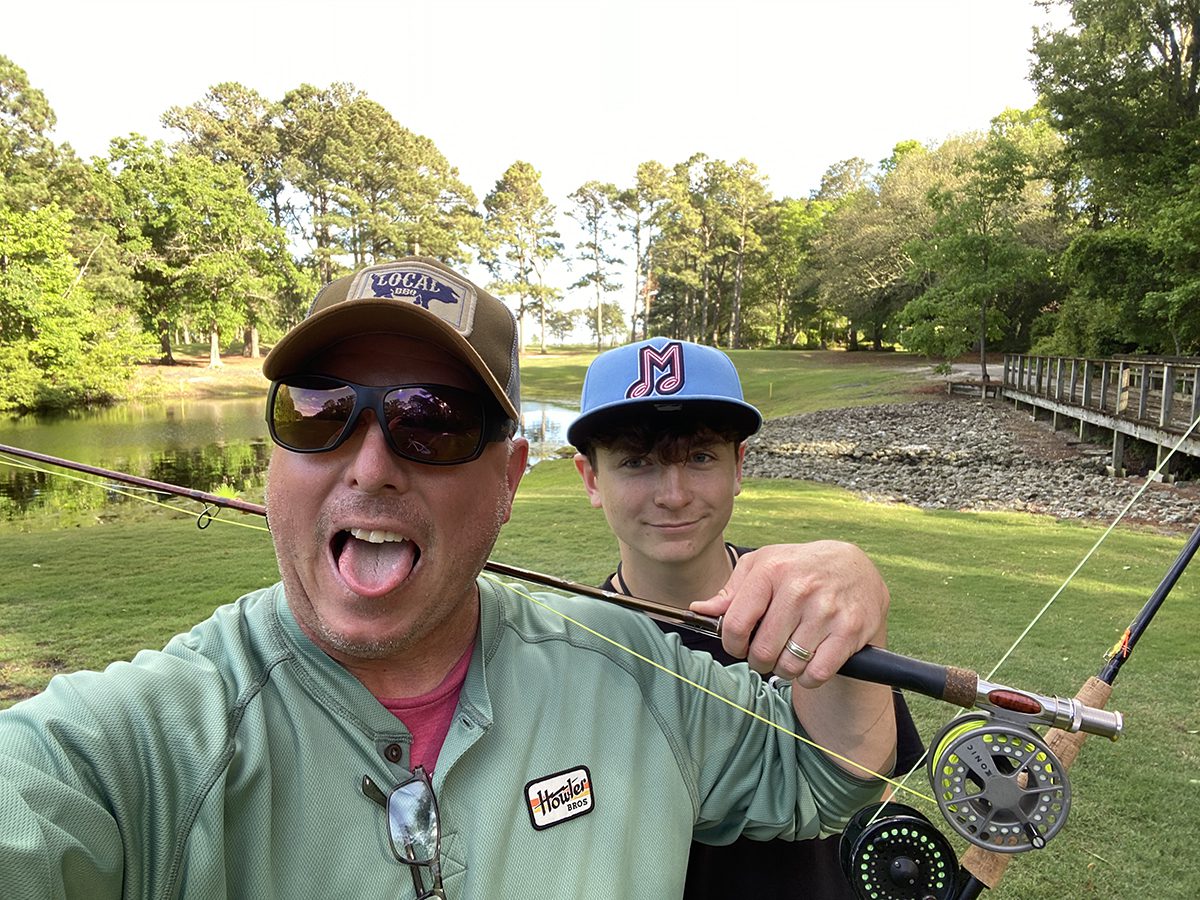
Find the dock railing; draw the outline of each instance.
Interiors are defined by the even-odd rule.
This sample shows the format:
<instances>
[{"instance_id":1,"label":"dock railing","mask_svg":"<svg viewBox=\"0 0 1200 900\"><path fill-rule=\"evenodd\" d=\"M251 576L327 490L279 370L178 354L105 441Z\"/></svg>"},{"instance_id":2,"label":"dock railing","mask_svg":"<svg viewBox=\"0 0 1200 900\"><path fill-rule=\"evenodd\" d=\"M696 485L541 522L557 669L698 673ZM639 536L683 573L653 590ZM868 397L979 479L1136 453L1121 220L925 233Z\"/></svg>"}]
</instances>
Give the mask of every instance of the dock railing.
<instances>
[{"instance_id":1,"label":"dock railing","mask_svg":"<svg viewBox=\"0 0 1200 900\"><path fill-rule=\"evenodd\" d=\"M1159 464L1200 416L1200 359L1124 357L1101 359L1005 354L1003 375L1004 395L1018 406L1029 404L1036 419L1039 410L1049 410L1058 429L1060 416L1078 421L1081 439L1090 425L1113 431L1113 471L1123 471L1124 437L1129 436L1156 444ZM1195 429L1179 448L1179 452L1200 458L1200 437Z\"/></svg>"}]
</instances>

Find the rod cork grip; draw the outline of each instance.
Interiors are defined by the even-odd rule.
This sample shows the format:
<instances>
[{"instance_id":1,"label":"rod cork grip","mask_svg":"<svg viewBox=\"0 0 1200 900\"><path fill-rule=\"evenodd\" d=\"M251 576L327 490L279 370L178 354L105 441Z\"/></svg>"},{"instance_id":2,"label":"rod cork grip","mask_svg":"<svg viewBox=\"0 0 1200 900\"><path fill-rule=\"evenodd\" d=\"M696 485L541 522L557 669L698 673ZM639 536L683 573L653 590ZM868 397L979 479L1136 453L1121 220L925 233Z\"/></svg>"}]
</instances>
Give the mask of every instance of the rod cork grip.
<instances>
[{"instance_id":1,"label":"rod cork grip","mask_svg":"<svg viewBox=\"0 0 1200 900\"><path fill-rule=\"evenodd\" d=\"M960 707L969 709L975 707L977 700L978 675L970 670L949 666L946 669L945 689L942 695L942 699Z\"/></svg>"},{"instance_id":2,"label":"rod cork grip","mask_svg":"<svg viewBox=\"0 0 1200 900\"><path fill-rule=\"evenodd\" d=\"M994 853L972 845L963 856L962 867L992 890L999 884L1008 865L1012 858L1011 854ZM1046 744L1058 760L1064 771L1070 769L1088 735L1082 731L1073 733L1051 728L1046 737ZM1112 686L1092 675L1079 690L1075 699L1088 706L1101 709L1106 706L1112 691Z\"/></svg>"}]
</instances>

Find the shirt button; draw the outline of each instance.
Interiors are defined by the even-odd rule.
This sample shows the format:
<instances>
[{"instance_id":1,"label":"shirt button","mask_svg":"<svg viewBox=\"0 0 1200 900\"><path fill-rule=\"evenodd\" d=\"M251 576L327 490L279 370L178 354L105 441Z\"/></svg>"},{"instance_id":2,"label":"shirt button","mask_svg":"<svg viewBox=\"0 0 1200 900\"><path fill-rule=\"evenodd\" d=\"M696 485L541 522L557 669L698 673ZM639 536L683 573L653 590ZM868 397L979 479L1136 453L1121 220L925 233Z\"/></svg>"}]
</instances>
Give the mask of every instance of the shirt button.
<instances>
[{"instance_id":1,"label":"shirt button","mask_svg":"<svg viewBox=\"0 0 1200 900\"><path fill-rule=\"evenodd\" d=\"M399 763L403 757L403 748L397 742L387 745L384 751L385 758L392 763Z\"/></svg>"}]
</instances>

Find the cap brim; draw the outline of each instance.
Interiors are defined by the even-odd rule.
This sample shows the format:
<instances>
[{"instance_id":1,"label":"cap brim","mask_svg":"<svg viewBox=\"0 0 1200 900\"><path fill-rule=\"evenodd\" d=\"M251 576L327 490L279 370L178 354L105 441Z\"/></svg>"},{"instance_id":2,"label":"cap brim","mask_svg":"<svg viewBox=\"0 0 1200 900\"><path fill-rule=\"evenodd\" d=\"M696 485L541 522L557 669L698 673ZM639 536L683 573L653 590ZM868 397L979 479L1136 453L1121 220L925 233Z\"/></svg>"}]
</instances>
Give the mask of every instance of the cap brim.
<instances>
[{"instance_id":1,"label":"cap brim","mask_svg":"<svg viewBox=\"0 0 1200 900\"><path fill-rule=\"evenodd\" d=\"M309 316L288 332L270 351L263 364L263 373L270 381L301 371L309 359L337 342L369 334L391 334L423 340L447 350L467 364L481 379L512 420L519 421L520 416L511 399L479 355L462 334L438 317L424 312L419 305L397 303L394 299L378 300L363 299L350 302L342 302Z\"/></svg>"},{"instance_id":2,"label":"cap brim","mask_svg":"<svg viewBox=\"0 0 1200 900\"><path fill-rule=\"evenodd\" d=\"M646 416L685 413L716 425L728 425L746 438L758 431L762 423L762 415L752 405L725 397L692 396L681 400L674 400L661 396L638 400L623 399L596 408L572 422L567 431L567 440L578 449L582 449L596 432L634 422L647 422Z\"/></svg>"}]
</instances>

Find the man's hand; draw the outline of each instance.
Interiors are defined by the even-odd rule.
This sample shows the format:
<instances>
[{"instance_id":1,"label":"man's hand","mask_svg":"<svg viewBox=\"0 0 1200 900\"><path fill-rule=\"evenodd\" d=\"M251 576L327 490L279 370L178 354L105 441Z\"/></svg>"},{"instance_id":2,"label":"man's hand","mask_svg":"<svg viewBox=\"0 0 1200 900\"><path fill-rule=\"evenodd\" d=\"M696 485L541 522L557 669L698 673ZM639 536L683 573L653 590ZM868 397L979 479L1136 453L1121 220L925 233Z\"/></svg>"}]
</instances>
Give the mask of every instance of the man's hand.
<instances>
[{"instance_id":1,"label":"man's hand","mask_svg":"<svg viewBox=\"0 0 1200 900\"><path fill-rule=\"evenodd\" d=\"M867 643L886 647L886 617L891 597L876 567L857 546L833 540L812 543L768 546L742 557L722 591L715 597L691 604L691 611L710 616L723 616L722 635L724 648L764 675L772 672L793 681L792 702L795 713L812 740L833 753L833 762L855 775L890 770L895 758L895 721L889 687L834 676L848 658Z\"/></svg>"},{"instance_id":2,"label":"man's hand","mask_svg":"<svg viewBox=\"0 0 1200 900\"><path fill-rule=\"evenodd\" d=\"M763 675L773 673L798 682L803 687L814 688L831 678L851 655L866 644L886 645L886 617L891 597L878 570L862 550L853 544L827 540L801 544L770 545L743 556L722 591L713 598L691 604L691 611L710 616L723 616L722 638L725 649ZM789 641L814 655L807 663L786 647Z\"/></svg>"}]
</instances>

